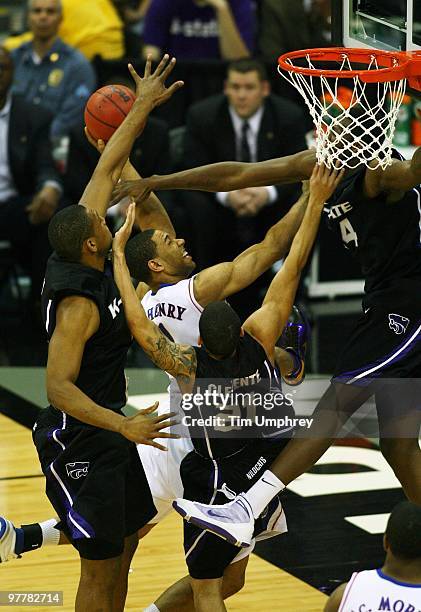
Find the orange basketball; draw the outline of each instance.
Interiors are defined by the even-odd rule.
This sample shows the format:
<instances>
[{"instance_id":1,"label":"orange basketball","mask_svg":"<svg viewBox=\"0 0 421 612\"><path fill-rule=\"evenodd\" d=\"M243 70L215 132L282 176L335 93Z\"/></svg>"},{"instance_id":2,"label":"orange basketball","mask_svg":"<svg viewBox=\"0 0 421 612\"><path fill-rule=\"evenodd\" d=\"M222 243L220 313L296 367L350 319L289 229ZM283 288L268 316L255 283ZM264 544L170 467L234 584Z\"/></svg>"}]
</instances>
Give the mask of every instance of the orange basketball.
<instances>
[{"instance_id":1,"label":"orange basketball","mask_svg":"<svg viewBox=\"0 0 421 612\"><path fill-rule=\"evenodd\" d=\"M135 95L128 87L121 85L108 85L99 89L91 95L87 102L85 109L84 116L85 123L90 133L96 140L100 139L108 141L127 115L131 108L135 100Z\"/></svg>"}]
</instances>

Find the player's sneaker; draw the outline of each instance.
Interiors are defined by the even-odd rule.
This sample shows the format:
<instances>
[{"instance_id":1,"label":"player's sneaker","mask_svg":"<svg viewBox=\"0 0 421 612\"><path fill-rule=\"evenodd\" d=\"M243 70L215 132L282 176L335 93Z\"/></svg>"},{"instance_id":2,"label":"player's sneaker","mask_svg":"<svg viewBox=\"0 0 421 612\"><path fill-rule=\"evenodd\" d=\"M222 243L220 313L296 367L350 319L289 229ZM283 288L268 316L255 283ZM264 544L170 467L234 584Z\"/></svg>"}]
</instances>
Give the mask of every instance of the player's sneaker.
<instances>
[{"instance_id":1,"label":"player's sneaker","mask_svg":"<svg viewBox=\"0 0 421 612\"><path fill-rule=\"evenodd\" d=\"M3 563L8 561L20 557L15 553L16 537L16 531L13 523L5 518L0 516L0 562Z\"/></svg>"},{"instance_id":2,"label":"player's sneaker","mask_svg":"<svg viewBox=\"0 0 421 612\"><path fill-rule=\"evenodd\" d=\"M255 522L251 508L246 498L240 494L233 501L223 505L209 505L178 498L173 503L174 509L187 521L203 529L211 532L221 537L233 545L241 547L248 547L252 541Z\"/></svg>"},{"instance_id":3,"label":"player's sneaker","mask_svg":"<svg viewBox=\"0 0 421 612\"><path fill-rule=\"evenodd\" d=\"M293 305L292 311L288 322L284 329L279 341L279 346L293 355L296 363L296 367L294 371L287 376L282 376L285 383L291 386L296 386L303 382L305 375L305 359L308 339L310 332L310 327L302 311L295 305Z\"/></svg>"}]
</instances>

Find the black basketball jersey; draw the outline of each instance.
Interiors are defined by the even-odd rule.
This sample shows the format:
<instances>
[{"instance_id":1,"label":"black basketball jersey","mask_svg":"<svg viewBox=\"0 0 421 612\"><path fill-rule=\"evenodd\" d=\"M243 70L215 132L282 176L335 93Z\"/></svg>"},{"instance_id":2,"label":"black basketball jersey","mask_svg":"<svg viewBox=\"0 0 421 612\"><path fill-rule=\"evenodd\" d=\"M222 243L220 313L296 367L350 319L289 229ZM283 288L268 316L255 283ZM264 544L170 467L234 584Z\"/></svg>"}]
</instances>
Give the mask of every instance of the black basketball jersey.
<instances>
[{"instance_id":1,"label":"black basketball jersey","mask_svg":"<svg viewBox=\"0 0 421 612\"><path fill-rule=\"evenodd\" d=\"M75 383L78 388L99 405L117 411L126 404L126 383L124 368L128 349L131 343L131 335L127 325L121 299L116 285L113 279L111 266L107 262L105 273L83 265L64 261L54 253L48 260L42 295L42 313L49 340L53 334L56 323L56 310L61 299L74 295L83 296L92 300L98 308L100 317L99 329L87 342L84 349L79 375Z\"/></svg>"},{"instance_id":2,"label":"black basketball jersey","mask_svg":"<svg viewBox=\"0 0 421 612\"><path fill-rule=\"evenodd\" d=\"M295 415L292 403L292 396L282 394L279 372L271 364L262 346L247 333L240 339L235 355L222 360L213 359L203 347L195 347L197 362L196 378L193 392L194 396L193 406L188 410L183 406L195 450L203 456L218 459L231 456L254 442L258 438L272 439L290 436L292 431L291 420ZM285 419L281 424L278 419Z\"/></svg>"},{"instance_id":3,"label":"black basketball jersey","mask_svg":"<svg viewBox=\"0 0 421 612\"><path fill-rule=\"evenodd\" d=\"M359 260L365 281L366 304L385 291L394 293L402 292L420 295L421 287L421 190L419 186L407 192L400 201L390 203L386 202L387 194L381 194L375 198L369 199L363 194L363 184L366 168L362 167L352 172L342 180L326 207L329 227L339 232L345 247L355 254ZM396 151L394 156L401 158Z\"/></svg>"}]
</instances>

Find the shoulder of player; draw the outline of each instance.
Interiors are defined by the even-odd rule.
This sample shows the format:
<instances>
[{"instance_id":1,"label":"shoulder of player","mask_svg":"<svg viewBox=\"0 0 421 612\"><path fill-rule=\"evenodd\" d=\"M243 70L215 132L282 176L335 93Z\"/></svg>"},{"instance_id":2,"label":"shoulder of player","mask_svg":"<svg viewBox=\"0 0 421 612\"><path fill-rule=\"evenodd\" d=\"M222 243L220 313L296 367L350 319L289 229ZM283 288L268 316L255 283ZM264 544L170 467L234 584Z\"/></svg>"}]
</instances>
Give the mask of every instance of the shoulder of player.
<instances>
[{"instance_id":1,"label":"shoulder of player","mask_svg":"<svg viewBox=\"0 0 421 612\"><path fill-rule=\"evenodd\" d=\"M77 331L82 335L88 337L97 331L100 321L100 314L97 306L94 301L84 296L76 295L71 295L63 298L58 304L56 317L57 323L57 327L61 328L64 326L70 330Z\"/></svg>"},{"instance_id":2,"label":"shoulder of player","mask_svg":"<svg viewBox=\"0 0 421 612\"><path fill-rule=\"evenodd\" d=\"M337 587L333 592L328 600L324 609L324 612L337 612L341 603L344 594L348 583L344 583Z\"/></svg>"},{"instance_id":3,"label":"shoulder of player","mask_svg":"<svg viewBox=\"0 0 421 612\"><path fill-rule=\"evenodd\" d=\"M143 282L139 282L136 288L136 293L140 301L141 300L152 290L150 288L147 284Z\"/></svg>"},{"instance_id":4,"label":"shoulder of player","mask_svg":"<svg viewBox=\"0 0 421 612\"><path fill-rule=\"evenodd\" d=\"M231 277L234 268L232 262L222 262L204 270L198 273L194 276L190 285L193 303L201 309L211 302L219 300L221 291L225 288Z\"/></svg>"}]
</instances>

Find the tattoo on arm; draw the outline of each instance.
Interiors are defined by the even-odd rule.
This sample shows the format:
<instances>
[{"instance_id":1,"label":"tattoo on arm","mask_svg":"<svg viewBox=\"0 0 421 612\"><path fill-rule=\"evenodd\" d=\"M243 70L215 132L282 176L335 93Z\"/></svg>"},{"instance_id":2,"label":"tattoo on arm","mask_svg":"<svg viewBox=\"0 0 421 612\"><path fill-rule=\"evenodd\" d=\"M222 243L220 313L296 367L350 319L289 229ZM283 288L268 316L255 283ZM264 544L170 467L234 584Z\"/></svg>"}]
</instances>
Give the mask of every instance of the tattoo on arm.
<instances>
[{"instance_id":1,"label":"tattoo on arm","mask_svg":"<svg viewBox=\"0 0 421 612\"><path fill-rule=\"evenodd\" d=\"M197 364L196 353L193 347L172 342L167 338L158 329L156 334L149 336L146 351L153 362L161 369L169 373L178 378L182 383L187 384L195 376Z\"/></svg>"}]
</instances>

